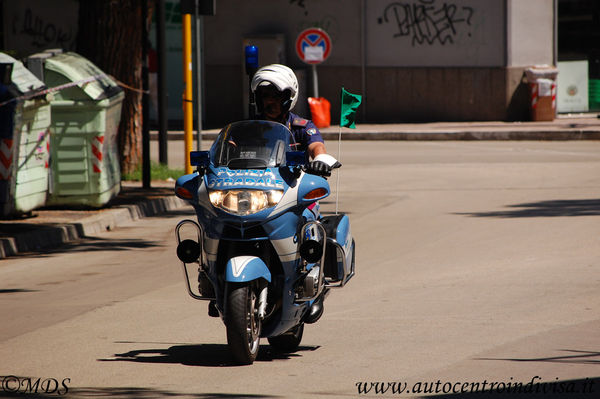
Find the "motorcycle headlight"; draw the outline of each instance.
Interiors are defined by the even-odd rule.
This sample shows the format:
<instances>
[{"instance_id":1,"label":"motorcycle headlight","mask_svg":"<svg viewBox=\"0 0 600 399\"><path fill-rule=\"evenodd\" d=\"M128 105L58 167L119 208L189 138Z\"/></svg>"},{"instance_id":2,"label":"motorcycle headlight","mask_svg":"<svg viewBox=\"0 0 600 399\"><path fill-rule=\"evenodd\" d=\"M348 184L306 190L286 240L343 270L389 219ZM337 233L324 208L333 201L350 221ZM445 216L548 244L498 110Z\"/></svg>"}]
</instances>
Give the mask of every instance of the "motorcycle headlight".
<instances>
[{"instance_id":1,"label":"motorcycle headlight","mask_svg":"<svg viewBox=\"0 0 600 399\"><path fill-rule=\"evenodd\" d=\"M209 192L209 197L212 205L229 213L242 216L252 214L277 205L283 196L283 190L269 190L267 191L259 190L236 189L238 190L217 190Z\"/></svg>"}]
</instances>

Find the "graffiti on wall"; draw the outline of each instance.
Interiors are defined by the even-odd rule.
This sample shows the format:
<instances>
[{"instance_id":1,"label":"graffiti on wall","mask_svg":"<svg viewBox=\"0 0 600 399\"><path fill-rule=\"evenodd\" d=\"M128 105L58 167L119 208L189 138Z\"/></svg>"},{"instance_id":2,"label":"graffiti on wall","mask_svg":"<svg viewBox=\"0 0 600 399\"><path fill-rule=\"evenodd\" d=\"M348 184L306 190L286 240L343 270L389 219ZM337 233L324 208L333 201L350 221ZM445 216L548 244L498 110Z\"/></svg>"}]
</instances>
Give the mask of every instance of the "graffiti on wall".
<instances>
[{"instance_id":1,"label":"graffiti on wall","mask_svg":"<svg viewBox=\"0 0 600 399\"><path fill-rule=\"evenodd\" d=\"M460 6L451 2L431 0L414 0L412 1L398 1L388 4L383 11L382 15L377 20L378 24L391 24L394 29L393 38L409 38L413 47L417 46L439 44L443 45L454 44L458 37L471 37L472 18L475 12L474 8L466 6Z\"/></svg>"},{"instance_id":2,"label":"graffiti on wall","mask_svg":"<svg viewBox=\"0 0 600 399\"><path fill-rule=\"evenodd\" d=\"M14 17L12 23L13 34L21 35L27 39L29 45L38 49L45 49L51 47L63 48L69 50L73 48L75 43L76 37L75 30L71 27L61 27L52 22L45 20L41 14L37 14L30 8L26 8L22 15Z\"/></svg>"},{"instance_id":3,"label":"graffiti on wall","mask_svg":"<svg viewBox=\"0 0 600 399\"><path fill-rule=\"evenodd\" d=\"M49 48L61 48L66 51L71 51L75 49L77 35L79 2L75 0L54 0L50 1L32 0L21 0L17 1L4 2L2 12L2 20L4 45L5 51L11 51L16 58L22 58Z\"/></svg>"},{"instance_id":4,"label":"graffiti on wall","mask_svg":"<svg viewBox=\"0 0 600 399\"><path fill-rule=\"evenodd\" d=\"M297 6L303 10L305 16L306 16L308 15L308 11L306 7L305 0L289 0L289 3L293 5L295 4Z\"/></svg>"}]
</instances>

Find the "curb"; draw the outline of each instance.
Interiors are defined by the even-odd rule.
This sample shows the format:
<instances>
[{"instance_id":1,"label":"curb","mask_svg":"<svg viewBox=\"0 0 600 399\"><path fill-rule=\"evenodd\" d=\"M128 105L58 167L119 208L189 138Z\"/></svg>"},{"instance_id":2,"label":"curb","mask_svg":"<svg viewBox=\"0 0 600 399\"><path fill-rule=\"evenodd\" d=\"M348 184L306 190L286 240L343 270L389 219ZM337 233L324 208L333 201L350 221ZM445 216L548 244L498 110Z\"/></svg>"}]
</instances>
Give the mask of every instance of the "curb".
<instances>
[{"instance_id":1,"label":"curb","mask_svg":"<svg viewBox=\"0 0 600 399\"><path fill-rule=\"evenodd\" d=\"M391 141L444 141L459 140L472 141L476 140L483 141L498 141L502 140L511 141L540 140L600 140L600 130L592 130L550 131L519 131L515 130L509 131L483 131L469 130L467 131L427 132L386 132L386 131L367 133L342 133L341 137L343 141L350 140ZM339 133L322 132L323 140L337 140L339 137Z\"/></svg>"},{"instance_id":2,"label":"curb","mask_svg":"<svg viewBox=\"0 0 600 399\"><path fill-rule=\"evenodd\" d=\"M555 141L578 140L600 140L600 129L588 128L560 130L543 129L537 130L520 130L516 129L498 130L476 130L472 129L437 131L388 131L350 132L344 131L341 135L343 142L352 140L359 141L363 140L376 141L420 141L465 140L497 141L502 140L510 141L539 140ZM324 140L338 140L339 136L338 132L325 131L321 130L321 134ZM176 132L168 134L168 141L184 141L184 133ZM202 132L202 139L212 141L217 137L217 133L211 132ZM158 141L158 134L152 133L150 137L151 141Z\"/></svg>"},{"instance_id":3,"label":"curb","mask_svg":"<svg viewBox=\"0 0 600 399\"><path fill-rule=\"evenodd\" d=\"M111 230L126 223L146 217L154 216L184 207L187 203L174 196L169 196L155 199L147 200L135 205L124 205L106 210L73 223L68 223L53 225L38 225L33 229L16 234L12 237L0 238L0 259L28 252L34 252L70 243L101 232Z\"/></svg>"}]
</instances>

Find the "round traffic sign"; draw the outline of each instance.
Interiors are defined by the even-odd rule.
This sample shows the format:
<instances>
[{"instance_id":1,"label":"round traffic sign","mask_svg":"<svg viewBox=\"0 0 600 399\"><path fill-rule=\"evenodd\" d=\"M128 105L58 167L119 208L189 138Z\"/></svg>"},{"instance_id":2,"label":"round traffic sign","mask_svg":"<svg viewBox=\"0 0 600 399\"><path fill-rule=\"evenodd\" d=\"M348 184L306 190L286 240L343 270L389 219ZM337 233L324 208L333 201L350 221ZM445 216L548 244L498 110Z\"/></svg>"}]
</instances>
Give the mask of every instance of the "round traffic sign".
<instances>
[{"instance_id":1,"label":"round traffic sign","mask_svg":"<svg viewBox=\"0 0 600 399\"><path fill-rule=\"evenodd\" d=\"M300 33L296 41L296 51L300 59L304 62L310 64L318 64L326 60L331 51L331 40L328 34L324 30L317 28L309 28Z\"/></svg>"}]
</instances>

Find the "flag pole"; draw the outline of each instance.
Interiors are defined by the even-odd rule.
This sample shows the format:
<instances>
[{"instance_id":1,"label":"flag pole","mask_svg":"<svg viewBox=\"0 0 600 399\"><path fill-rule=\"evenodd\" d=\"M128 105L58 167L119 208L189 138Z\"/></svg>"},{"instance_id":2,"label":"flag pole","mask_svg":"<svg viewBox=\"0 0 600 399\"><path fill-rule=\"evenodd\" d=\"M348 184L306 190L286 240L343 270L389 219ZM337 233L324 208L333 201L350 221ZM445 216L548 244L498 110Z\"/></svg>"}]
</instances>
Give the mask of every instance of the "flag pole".
<instances>
[{"instance_id":1,"label":"flag pole","mask_svg":"<svg viewBox=\"0 0 600 399\"><path fill-rule=\"evenodd\" d=\"M362 99L362 96L353 94L348 92L342 86L340 104L340 121L339 126L338 149L338 161L341 161L341 147L342 127L355 128L354 121L355 119L354 114ZM340 175L338 170L336 188L336 210L335 214L338 215L339 193L339 185ZM348 102L344 102L347 98Z\"/></svg>"},{"instance_id":2,"label":"flag pole","mask_svg":"<svg viewBox=\"0 0 600 399\"><path fill-rule=\"evenodd\" d=\"M339 125L338 146L338 150L337 159L341 164L341 143L342 121L342 116L343 96L343 86L340 95L340 120ZM339 193L340 168L338 168L336 176L336 202L335 215L338 216Z\"/></svg>"},{"instance_id":3,"label":"flag pole","mask_svg":"<svg viewBox=\"0 0 600 399\"><path fill-rule=\"evenodd\" d=\"M336 180L336 205L335 214L337 217L338 213L339 193L340 169L342 168L338 168L337 173ZM340 123L339 129L338 148L338 154L337 159L341 164L341 135L342 131L341 120Z\"/></svg>"}]
</instances>

